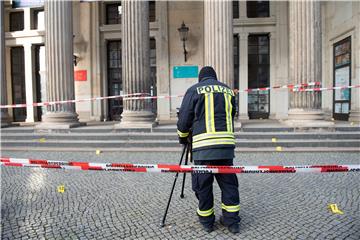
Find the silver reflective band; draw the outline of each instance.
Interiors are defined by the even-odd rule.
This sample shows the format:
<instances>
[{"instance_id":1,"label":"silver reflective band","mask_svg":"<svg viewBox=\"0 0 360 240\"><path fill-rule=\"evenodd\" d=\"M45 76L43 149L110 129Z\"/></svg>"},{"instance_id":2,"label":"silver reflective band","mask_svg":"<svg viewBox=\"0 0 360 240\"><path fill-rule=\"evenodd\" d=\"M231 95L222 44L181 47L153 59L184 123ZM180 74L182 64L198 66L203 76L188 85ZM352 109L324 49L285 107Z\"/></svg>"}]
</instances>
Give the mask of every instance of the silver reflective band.
<instances>
[{"instance_id":1,"label":"silver reflective band","mask_svg":"<svg viewBox=\"0 0 360 240\"><path fill-rule=\"evenodd\" d=\"M193 142L193 146L192 144L193 149L199 148L202 147L217 145L235 145L235 139L223 138L218 138L214 139L209 139L203 140L199 142Z\"/></svg>"},{"instance_id":2,"label":"silver reflective band","mask_svg":"<svg viewBox=\"0 0 360 240\"><path fill-rule=\"evenodd\" d=\"M206 133L200 134L193 136L193 142L196 142L201 141L206 139L219 138L227 138L234 139L234 135L233 132L229 132L221 131L223 132Z\"/></svg>"},{"instance_id":3,"label":"silver reflective band","mask_svg":"<svg viewBox=\"0 0 360 240\"><path fill-rule=\"evenodd\" d=\"M223 207L221 208L228 212L236 212L240 211L240 205L226 205L222 203L221 207Z\"/></svg>"},{"instance_id":4,"label":"silver reflective band","mask_svg":"<svg viewBox=\"0 0 360 240\"><path fill-rule=\"evenodd\" d=\"M184 133L178 130L177 131L177 135L178 133L179 137L187 137L189 134L189 132Z\"/></svg>"},{"instance_id":5,"label":"silver reflective band","mask_svg":"<svg viewBox=\"0 0 360 240\"><path fill-rule=\"evenodd\" d=\"M212 207L211 209L203 211L198 209L197 210L198 215L203 216L201 217L206 217L212 215L214 213L214 209Z\"/></svg>"}]
</instances>

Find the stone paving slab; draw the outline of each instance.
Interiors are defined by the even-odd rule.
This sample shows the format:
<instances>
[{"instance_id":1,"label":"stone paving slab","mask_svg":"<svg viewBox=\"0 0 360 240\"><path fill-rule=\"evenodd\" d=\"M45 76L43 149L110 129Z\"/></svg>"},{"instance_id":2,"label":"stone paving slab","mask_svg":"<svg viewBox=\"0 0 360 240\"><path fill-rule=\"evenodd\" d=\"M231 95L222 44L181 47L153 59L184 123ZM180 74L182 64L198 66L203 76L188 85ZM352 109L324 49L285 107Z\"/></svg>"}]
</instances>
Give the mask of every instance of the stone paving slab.
<instances>
[{"instance_id":1,"label":"stone paving slab","mask_svg":"<svg viewBox=\"0 0 360 240\"><path fill-rule=\"evenodd\" d=\"M218 219L221 213L220 204L220 194L218 186L214 184L216 224L216 230L210 234L206 234L199 225L195 212L197 202L191 189L189 173L186 183L184 200L179 198L181 185L179 180L167 219L167 227L159 228L173 179L174 173L162 174L56 170L1 167L1 239L360 239L360 193L360 173L288 174L268 174L238 175L241 204L241 233L237 235L232 234L219 224ZM162 163L178 163L180 152L133 153L108 152L98 155L88 152L13 152L3 151L1 155L5 156L59 160L69 160L99 162ZM351 164L359 164L359 153L237 153L235 165L254 165ZM336 203L344 213L343 215L332 214L326 207L331 203ZM64 194L57 192L57 187L62 184L66 185Z\"/></svg>"}]
</instances>

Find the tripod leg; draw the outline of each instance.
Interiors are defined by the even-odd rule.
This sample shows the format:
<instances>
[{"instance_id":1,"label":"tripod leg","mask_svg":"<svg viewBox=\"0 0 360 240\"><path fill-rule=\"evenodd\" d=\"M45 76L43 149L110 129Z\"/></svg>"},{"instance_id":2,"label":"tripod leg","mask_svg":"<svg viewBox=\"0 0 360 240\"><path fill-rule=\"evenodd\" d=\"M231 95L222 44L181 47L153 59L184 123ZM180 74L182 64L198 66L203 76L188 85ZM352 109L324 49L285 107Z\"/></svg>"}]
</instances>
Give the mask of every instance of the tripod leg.
<instances>
[{"instance_id":1,"label":"tripod leg","mask_svg":"<svg viewBox=\"0 0 360 240\"><path fill-rule=\"evenodd\" d=\"M183 179L181 193L180 198L184 198L184 188L186 176L186 174L184 171L183 175ZM187 148L185 160L185 165L187 165L188 164L189 154L191 154L190 151L190 146L187 147Z\"/></svg>"},{"instance_id":2,"label":"tripod leg","mask_svg":"<svg viewBox=\"0 0 360 240\"><path fill-rule=\"evenodd\" d=\"M173 193L176 183L179 173L178 171L175 176L175 177L172 187L170 195L168 201L166 209L160 226L163 227L164 227L166 218L170 204L172 197ZM180 165L181 165L183 158L187 148L187 145L184 145L181 157L179 164Z\"/></svg>"}]
</instances>

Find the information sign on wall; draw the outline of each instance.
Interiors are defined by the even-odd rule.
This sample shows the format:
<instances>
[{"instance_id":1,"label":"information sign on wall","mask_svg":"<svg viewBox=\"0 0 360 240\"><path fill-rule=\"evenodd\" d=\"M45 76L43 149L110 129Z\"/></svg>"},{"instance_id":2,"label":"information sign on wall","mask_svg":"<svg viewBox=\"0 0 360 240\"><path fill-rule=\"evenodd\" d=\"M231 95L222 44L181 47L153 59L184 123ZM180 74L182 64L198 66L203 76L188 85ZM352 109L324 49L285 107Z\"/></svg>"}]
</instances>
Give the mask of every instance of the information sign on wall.
<instances>
[{"instance_id":1,"label":"information sign on wall","mask_svg":"<svg viewBox=\"0 0 360 240\"><path fill-rule=\"evenodd\" d=\"M12 6L13 8L17 8L34 7L40 7L44 6L44 0L13 0L12 2Z\"/></svg>"},{"instance_id":2,"label":"information sign on wall","mask_svg":"<svg viewBox=\"0 0 360 240\"><path fill-rule=\"evenodd\" d=\"M198 66L174 66L173 69L173 78L197 78L198 76Z\"/></svg>"}]
</instances>

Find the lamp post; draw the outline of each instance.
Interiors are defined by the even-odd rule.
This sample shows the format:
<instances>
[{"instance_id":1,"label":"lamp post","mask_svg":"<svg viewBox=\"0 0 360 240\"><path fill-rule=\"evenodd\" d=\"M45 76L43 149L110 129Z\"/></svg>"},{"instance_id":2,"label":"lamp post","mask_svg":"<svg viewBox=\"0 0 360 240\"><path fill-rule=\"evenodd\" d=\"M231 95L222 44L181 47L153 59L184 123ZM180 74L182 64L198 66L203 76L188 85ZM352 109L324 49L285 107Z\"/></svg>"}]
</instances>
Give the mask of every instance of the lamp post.
<instances>
[{"instance_id":1,"label":"lamp post","mask_svg":"<svg viewBox=\"0 0 360 240\"><path fill-rule=\"evenodd\" d=\"M187 60L187 54L188 52L186 50L185 43L187 40L189 29L185 24L184 21L183 21L180 28L178 28L179 33L180 37L180 39L183 43L183 47L184 51L185 63Z\"/></svg>"}]
</instances>

